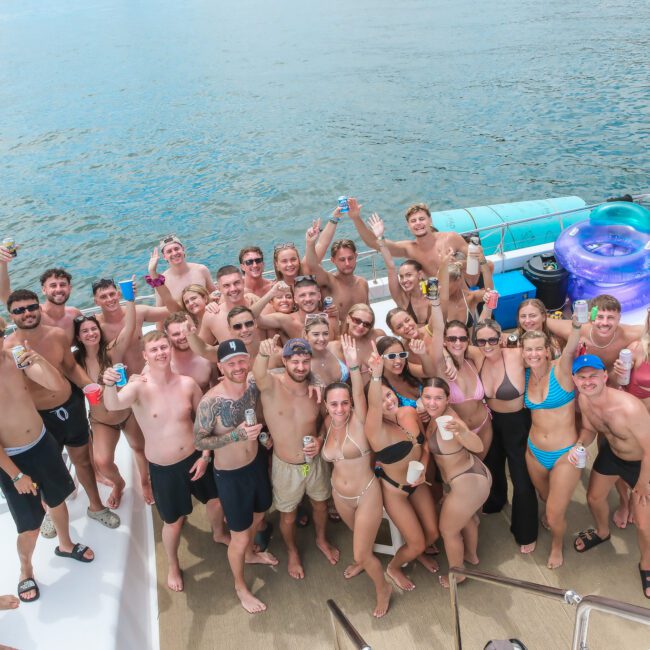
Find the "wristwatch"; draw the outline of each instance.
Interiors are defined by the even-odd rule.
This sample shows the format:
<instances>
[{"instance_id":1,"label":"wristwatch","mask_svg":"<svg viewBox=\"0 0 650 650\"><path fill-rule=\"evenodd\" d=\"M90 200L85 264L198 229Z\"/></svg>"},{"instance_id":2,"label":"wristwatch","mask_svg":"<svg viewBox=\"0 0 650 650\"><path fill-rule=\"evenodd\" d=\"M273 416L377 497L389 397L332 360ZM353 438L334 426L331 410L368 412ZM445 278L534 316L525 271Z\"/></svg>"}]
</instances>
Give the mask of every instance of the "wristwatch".
<instances>
[{"instance_id":1,"label":"wristwatch","mask_svg":"<svg viewBox=\"0 0 650 650\"><path fill-rule=\"evenodd\" d=\"M12 483L17 483L24 475L20 470L19 473L13 478L12 479Z\"/></svg>"}]
</instances>

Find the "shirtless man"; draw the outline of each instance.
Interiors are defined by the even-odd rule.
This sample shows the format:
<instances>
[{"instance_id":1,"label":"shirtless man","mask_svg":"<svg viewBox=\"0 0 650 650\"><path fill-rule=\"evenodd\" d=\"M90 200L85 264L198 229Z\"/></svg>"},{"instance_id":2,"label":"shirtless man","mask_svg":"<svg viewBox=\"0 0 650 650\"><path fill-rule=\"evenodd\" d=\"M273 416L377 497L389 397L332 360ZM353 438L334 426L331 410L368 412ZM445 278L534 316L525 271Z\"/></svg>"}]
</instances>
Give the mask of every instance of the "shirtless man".
<instances>
[{"instance_id":1,"label":"shirtless man","mask_svg":"<svg viewBox=\"0 0 650 650\"><path fill-rule=\"evenodd\" d=\"M28 384L38 384L43 390L56 392L67 389L67 382L57 370L27 344L25 352L15 361L11 352L0 350L0 410L3 416L0 422L0 488L5 496L18 531L17 549L20 562L20 573L17 593L21 602L33 602L39 598L40 592L34 577L32 558L41 524L45 514L42 501L48 506L60 541L54 554L90 563L94 558L93 551L81 544L74 544L70 537L68 514L65 500L74 490L74 483L62 459L59 446L44 426L31 398ZM17 363L24 367L18 370Z\"/></svg>"},{"instance_id":2,"label":"shirtless man","mask_svg":"<svg viewBox=\"0 0 650 650\"><path fill-rule=\"evenodd\" d=\"M306 232L306 254L305 258L310 270L314 275L323 295L331 296L338 308L339 314L345 317L352 305L359 303L368 304L369 300L368 282L363 278L354 274L357 261L357 251L355 243L349 239L339 239L333 243L330 250L331 254L330 260L335 265L337 270L331 273L325 270L316 256L316 242L319 236L319 223L318 221Z\"/></svg>"},{"instance_id":3,"label":"shirtless man","mask_svg":"<svg viewBox=\"0 0 650 650\"><path fill-rule=\"evenodd\" d=\"M466 257L468 253L468 245L464 238L456 232L440 232L432 224L431 213L427 205L423 203L411 205L407 210L405 216L408 228L416 240L404 240L397 242L385 239L385 244L391 254L395 257L413 259L420 263L428 277L437 276L440 264L440 251L445 251L451 247L456 252L462 252ZM361 218L359 205L355 198L348 199L350 217L365 244L378 250L377 240L373 233ZM470 286L478 280L478 274L474 276L465 276Z\"/></svg>"},{"instance_id":4,"label":"shirtless man","mask_svg":"<svg viewBox=\"0 0 650 650\"><path fill-rule=\"evenodd\" d=\"M183 289L191 284L198 284L205 287L211 293L215 287L207 267L202 264L187 262L185 249L179 238L174 235L169 235L161 240L159 245L160 253L169 264L169 268L163 272L165 279L165 284L175 300L180 302ZM160 297L156 294L156 305L163 305Z\"/></svg>"},{"instance_id":5,"label":"shirtless man","mask_svg":"<svg viewBox=\"0 0 650 650\"><path fill-rule=\"evenodd\" d=\"M219 367L224 379L206 394L200 402L194 427L196 448L204 450L214 450L214 475L221 501L231 534L231 541L228 547L228 559L234 579L236 593L243 607L250 613L265 611L266 605L252 594L244 580L244 563L277 565L278 561L270 552L253 552L253 539L265 513L272 505L272 492L268 474L267 457L258 443L258 436L262 428L262 423L246 427L244 413L247 409L259 410L258 403L259 393L250 372L250 357L244 344L238 338L222 341L218 348Z\"/></svg>"},{"instance_id":6,"label":"shirtless man","mask_svg":"<svg viewBox=\"0 0 650 650\"><path fill-rule=\"evenodd\" d=\"M639 567L644 595L650 600L650 415L640 400L632 395L607 386L608 375L602 359L590 354L577 357L573 365L574 382L579 392L579 399L582 415L582 429L580 437L585 447L593 441L597 434L602 434L605 439L601 445L591 472L587 496L588 503L597 526L579 533L574 543L576 551L582 553L610 539L608 493L620 476L632 491L631 506L636 526L640 557ZM572 451L568 460L576 462Z\"/></svg>"},{"instance_id":7,"label":"shirtless man","mask_svg":"<svg viewBox=\"0 0 650 650\"><path fill-rule=\"evenodd\" d=\"M274 443L273 449L272 478L274 503L280 514L280 528L288 553L288 573L295 579L304 579L304 572L295 538L296 510L306 492L312 503L317 546L333 566L339 559L339 551L326 540L327 502L331 493L328 466L319 455L323 440L318 435L320 428L320 406L309 397L308 382L310 374L311 348L305 339L291 339L284 346L282 354L285 371L280 373L269 372L269 358L274 352L278 337L261 342L258 355L253 366L253 374L260 393L265 420ZM303 436L313 436L313 441L303 449Z\"/></svg>"},{"instance_id":8,"label":"shirtless man","mask_svg":"<svg viewBox=\"0 0 650 650\"><path fill-rule=\"evenodd\" d=\"M210 345L214 345L219 342L231 338L227 317L229 312L236 306L245 306L249 307L255 302L256 296L245 292L244 279L240 269L231 265L227 265L220 268L217 272L217 285L221 295L220 308L218 313L205 313L199 333L200 338Z\"/></svg>"},{"instance_id":9,"label":"shirtless man","mask_svg":"<svg viewBox=\"0 0 650 650\"><path fill-rule=\"evenodd\" d=\"M218 381L216 368L205 358L195 353L191 348L188 340L186 323L187 315L183 312L177 312L167 317L163 323L164 331L169 338L172 348L172 355L171 366L173 372L191 377L197 382L203 394Z\"/></svg>"},{"instance_id":10,"label":"shirtless man","mask_svg":"<svg viewBox=\"0 0 650 650\"><path fill-rule=\"evenodd\" d=\"M36 294L28 290L16 290L8 297L7 306L16 329L4 342L4 349L8 350L27 341L31 348L41 355L69 381L65 381L55 390L41 386L27 378L26 383L28 391L48 430L53 435L61 450L65 446L81 483L89 498L88 516L109 528L117 528L120 523L119 517L101 503L89 450L90 429L86 413L85 402L81 391L72 388L70 381L80 388L92 382L86 372L75 362L65 333L59 328L44 325L41 321L41 308ZM43 531L51 536L51 532Z\"/></svg>"},{"instance_id":11,"label":"shirtless man","mask_svg":"<svg viewBox=\"0 0 650 650\"><path fill-rule=\"evenodd\" d=\"M101 312L96 316L107 340L115 340L124 326L126 317L125 309L120 305L120 294L113 279L104 278L92 283L92 288L95 304L101 308ZM136 305L136 326L132 340L124 355L124 363L127 367L130 374L136 374L142 371L144 364L142 356L142 327L144 322L161 322L169 315L169 311L163 307L152 307L144 305Z\"/></svg>"},{"instance_id":12,"label":"shirtless man","mask_svg":"<svg viewBox=\"0 0 650 650\"><path fill-rule=\"evenodd\" d=\"M72 276L62 268L50 268L43 272L40 278L42 293L45 297L45 301L41 306L41 315L43 324L60 328L65 331L70 345L74 337L74 331L73 320L82 313L77 307L65 306L70 297L72 288ZM4 248L0 247L0 301L6 303L8 297L11 292L10 281L8 273L8 263L14 258Z\"/></svg>"},{"instance_id":13,"label":"shirtless man","mask_svg":"<svg viewBox=\"0 0 650 650\"><path fill-rule=\"evenodd\" d=\"M184 587L178 556L178 549L182 527L186 517L193 511L192 496L206 505L206 512L213 529L214 541L228 544L230 538L221 529L223 517L212 473L209 469L210 454L195 450L193 430L194 416L201 398L200 388L193 378L171 372L171 346L167 335L159 331L151 331L143 337L143 357L149 368L146 377L134 378L118 392L115 385L120 375L111 367L103 373L105 407L109 410L119 410L131 407L145 438L145 455L149 463L151 483L157 509L163 522L162 538L169 565L167 584L172 591L182 591Z\"/></svg>"},{"instance_id":14,"label":"shirtless man","mask_svg":"<svg viewBox=\"0 0 650 650\"><path fill-rule=\"evenodd\" d=\"M270 289L273 283L272 281L263 277L264 267L264 258L262 250L256 246L251 246L240 249L239 256L240 268L244 276L244 283L246 291L255 295L261 297Z\"/></svg>"}]
</instances>

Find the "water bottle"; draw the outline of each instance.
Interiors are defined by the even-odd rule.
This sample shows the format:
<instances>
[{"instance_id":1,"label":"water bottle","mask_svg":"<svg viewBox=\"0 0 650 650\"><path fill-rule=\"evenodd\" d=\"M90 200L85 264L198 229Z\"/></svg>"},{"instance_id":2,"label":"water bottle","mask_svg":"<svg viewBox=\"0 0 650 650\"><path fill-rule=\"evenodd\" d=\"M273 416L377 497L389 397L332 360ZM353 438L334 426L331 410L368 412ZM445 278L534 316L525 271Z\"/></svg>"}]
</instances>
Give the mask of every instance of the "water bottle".
<instances>
[{"instance_id":1,"label":"water bottle","mask_svg":"<svg viewBox=\"0 0 650 650\"><path fill-rule=\"evenodd\" d=\"M473 237L470 241L468 248L468 256L466 262L466 271L468 275L476 275L479 271L479 263L477 258L471 255L474 253L477 253L479 249L479 240Z\"/></svg>"},{"instance_id":2,"label":"water bottle","mask_svg":"<svg viewBox=\"0 0 650 650\"><path fill-rule=\"evenodd\" d=\"M631 350L627 349L622 349L619 354L619 361L625 369L625 375L618 378L618 382L620 386L627 386L630 382L630 378L631 372L633 365L633 354Z\"/></svg>"}]
</instances>

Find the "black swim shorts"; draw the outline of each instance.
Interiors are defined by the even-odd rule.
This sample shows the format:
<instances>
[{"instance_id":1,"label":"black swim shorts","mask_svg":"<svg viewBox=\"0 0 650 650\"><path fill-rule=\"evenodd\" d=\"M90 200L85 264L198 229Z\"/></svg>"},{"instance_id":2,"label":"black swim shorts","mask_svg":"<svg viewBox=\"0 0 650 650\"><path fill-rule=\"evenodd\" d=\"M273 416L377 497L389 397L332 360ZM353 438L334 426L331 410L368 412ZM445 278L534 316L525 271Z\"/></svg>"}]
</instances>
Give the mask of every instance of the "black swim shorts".
<instances>
[{"instance_id":1,"label":"black swim shorts","mask_svg":"<svg viewBox=\"0 0 650 650\"><path fill-rule=\"evenodd\" d=\"M607 440L604 440L599 449L598 455L593 465L593 470L603 475L612 476L618 476L624 480L630 488L634 488L637 484L640 472L641 461L627 461L620 458L614 454Z\"/></svg>"},{"instance_id":2,"label":"black swim shorts","mask_svg":"<svg viewBox=\"0 0 650 650\"><path fill-rule=\"evenodd\" d=\"M19 494L10 477L0 469L0 485L19 533L39 529L45 514L41 499L51 508L58 506L74 491L75 485L63 461L60 448L52 435L47 430L37 445L10 457L22 473L31 477L32 481L38 485L38 494Z\"/></svg>"},{"instance_id":3,"label":"black swim shorts","mask_svg":"<svg viewBox=\"0 0 650 650\"><path fill-rule=\"evenodd\" d=\"M251 463L243 467L231 470L214 469L214 475L225 516L229 529L235 532L243 532L252 526L254 513L265 513L272 505L272 492L268 469L268 460L263 448L259 446L257 455Z\"/></svg>"},{"instance_id":4,"label":"black swim shorts","mask_svg":"<svg viewBox=\"0 0 650 650\"><path fill-rule=\"evenodd\" d=\"M219 497L210 464L208 465L205 473L199 480L191 481L190 469L201 456L201 451L194 451L190 456L174 464L165 466L149 462L150 477L155 503L161 518L166 523L174 523L181 517L189 515L193 511L192 496L204 504L208 501Z\"/></svg>"},{"instance_id":5,"label":"black swim shorts","mask_svg":"<svg viewBox=\"0 0 650 650\"><path fill-rule=\"evenodd\" d=\"M72 390L70 397L64 404L52 409L38 410L46 427L50 431L61 448L65 446L80 447L88 444L90 437L90 427L87 416L84 397L78 391Z\"/></svg>"}]
</instances>

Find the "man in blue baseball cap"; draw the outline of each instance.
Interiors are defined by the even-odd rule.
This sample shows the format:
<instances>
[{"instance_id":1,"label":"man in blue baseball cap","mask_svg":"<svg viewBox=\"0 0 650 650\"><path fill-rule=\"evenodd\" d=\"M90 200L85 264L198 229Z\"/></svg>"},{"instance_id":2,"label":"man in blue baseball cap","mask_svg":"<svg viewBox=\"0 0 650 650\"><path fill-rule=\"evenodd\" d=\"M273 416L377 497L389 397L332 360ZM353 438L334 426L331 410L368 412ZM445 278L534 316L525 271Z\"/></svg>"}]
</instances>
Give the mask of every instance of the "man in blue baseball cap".
<instances>
[{"instance_id":1,"label":"man in blue baseball cap","mask_svg":"<svg viewBox=\"0 0 650 650\"><path fill-rule=\"evenodd\" d=\"M575 551L582 553L610 539L608 494L620 476L632 490L631 507L637 529L638 541L641 554L639 568L643 591L646 598L650 599L650 415L641 400L627 393L607 386L608 375L604 361L596 355L589 354L576 357L572 367L574 382L579 393L579 404L582 415L582 426L580 438L585 446L589 445L599 433L603 438L590 477L587 498L596 526L579 533L574 543ZM574 451L569 454L569 462L576 462Z\"/></svg>"}]
</instances>

